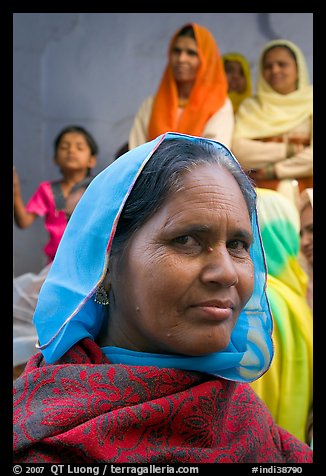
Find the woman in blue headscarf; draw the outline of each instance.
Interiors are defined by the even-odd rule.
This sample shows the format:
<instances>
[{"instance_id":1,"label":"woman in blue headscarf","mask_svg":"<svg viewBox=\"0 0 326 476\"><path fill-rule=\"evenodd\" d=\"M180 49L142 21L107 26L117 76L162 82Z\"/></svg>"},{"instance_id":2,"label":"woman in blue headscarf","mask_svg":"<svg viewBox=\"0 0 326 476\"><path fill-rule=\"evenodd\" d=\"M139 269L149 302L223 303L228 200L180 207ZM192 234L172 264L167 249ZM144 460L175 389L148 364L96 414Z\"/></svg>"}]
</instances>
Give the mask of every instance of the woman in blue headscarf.
<instances>
[{"instance_id":1,"label":"woman in blue headscarf","mask_svg":"<svg viewBox=\"0 0 326 476\"><path fill-rule=\"evenodd\" d=\"M266 268L257 220L255 191L236 160L226 147L216 141L174 133L167 133L124 154L93 180L72 215L47 278L41 290L34 318L41 352L31 358L23 374L15 381L15 413L14 442L15 462L207 463L218 462L312 462L312 451L289 433L276 426L267 408L255 395L248 384L268 371L273 354L271 335L272 321L266 294Z\"/></svg>"}]
</instances>

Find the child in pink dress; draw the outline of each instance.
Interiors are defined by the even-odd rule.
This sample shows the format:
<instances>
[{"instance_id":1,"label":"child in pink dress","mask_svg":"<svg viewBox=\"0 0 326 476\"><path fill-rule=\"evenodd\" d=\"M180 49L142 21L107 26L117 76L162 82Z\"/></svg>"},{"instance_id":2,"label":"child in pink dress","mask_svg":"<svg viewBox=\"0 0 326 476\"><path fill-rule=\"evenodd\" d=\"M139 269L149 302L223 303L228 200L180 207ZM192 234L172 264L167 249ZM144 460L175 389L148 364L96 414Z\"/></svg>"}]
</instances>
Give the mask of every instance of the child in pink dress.
<instances>
[{"instance_id":1,"label":"child in pink dress","mask_svg":"<svg viewBox=\"0 0 326 476\"><path fill-rule=\"evenodd\" d=\"M67 224L67 219L65 211L67 197L81 187L86 187L92 178L90 173L96 164L96 156L98 152L98 147L94 139L88 131L80 126L73 125L64 128L55 139L54 144L55 155L54 160L62 174L62 180L41 182L25 207L21 194L19 177L14 168L13 182L14 186L14 217L16 225L22 229L31 226L38 216L44 217L45 227L49 234L49 240L43 248L50 264L53 260L59 243Z\"/></svg>"}]
</instances>

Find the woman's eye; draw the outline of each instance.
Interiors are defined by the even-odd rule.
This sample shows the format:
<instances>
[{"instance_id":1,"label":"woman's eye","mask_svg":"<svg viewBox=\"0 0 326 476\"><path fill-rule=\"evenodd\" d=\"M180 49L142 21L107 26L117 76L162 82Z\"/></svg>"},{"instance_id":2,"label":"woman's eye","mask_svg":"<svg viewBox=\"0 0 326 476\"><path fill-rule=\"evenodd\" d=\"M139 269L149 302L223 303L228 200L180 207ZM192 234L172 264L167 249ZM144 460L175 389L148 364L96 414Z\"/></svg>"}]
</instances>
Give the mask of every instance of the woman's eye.
<instances>
[{"instance_id":1,"label":"woman's eye","mask_svg":"<svg viewBox=\"0 0 326 476\"><path fill-rule=\"evenodd\" d=\"M250 246L245 242L241 240L232 240L228 242L228 248L232 250L240 253L241 252L249 252L249 250Z\"/></svg>"},{"instance_id":2,"label":"woman's eye","mask_svg":"<svg viewBox=\"0 0 326 476\"><path fill-rule=\"evenodd\" d=\"M200 243L196 239L189 235L183 235L175 238L173 241L175 244L180 245L184 248L188 250L189 249L193 250L193 249L197 250L202 247L201 246Z\"/></svg>"},{"instance_id":3,"label":"woman's eye","mask_svg":"<svg viewBox=\"0 0 326 476\"><path fill-rule=\"evenodd\" d=\"M191 241L195 242L195 240L191 237L189 235L185 235L183 236L182 236L175 238L174 242L181 244L189 244Z\"/></svg>"}]
</instances>

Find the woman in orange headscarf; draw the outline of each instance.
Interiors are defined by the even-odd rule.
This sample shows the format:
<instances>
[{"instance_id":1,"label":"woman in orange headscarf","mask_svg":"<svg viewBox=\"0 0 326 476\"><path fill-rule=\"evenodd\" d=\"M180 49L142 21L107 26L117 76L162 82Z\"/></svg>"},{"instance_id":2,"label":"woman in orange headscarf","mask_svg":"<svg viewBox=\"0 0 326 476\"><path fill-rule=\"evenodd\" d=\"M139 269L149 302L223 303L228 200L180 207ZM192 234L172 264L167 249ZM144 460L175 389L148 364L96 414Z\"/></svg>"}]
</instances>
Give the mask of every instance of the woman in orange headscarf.
<instances>
[{"instance_id":1,"label":"woman in orange headscarf","mask_svg":"<svg viewBox=\"0 0 326 476\"><path fill-rule=\"evenodd\" d=\"M129 148L131 149L165 132L170 131L205 137L219 141L227 146L231 144L234 122L232 104L227 94L227 80L222 60L214 37L205 27L192 23L184 26L173 35L168 51L168 62L158 89L155 96L147 97L136 114L129 136Z\"/></svg>"}]
</instances>

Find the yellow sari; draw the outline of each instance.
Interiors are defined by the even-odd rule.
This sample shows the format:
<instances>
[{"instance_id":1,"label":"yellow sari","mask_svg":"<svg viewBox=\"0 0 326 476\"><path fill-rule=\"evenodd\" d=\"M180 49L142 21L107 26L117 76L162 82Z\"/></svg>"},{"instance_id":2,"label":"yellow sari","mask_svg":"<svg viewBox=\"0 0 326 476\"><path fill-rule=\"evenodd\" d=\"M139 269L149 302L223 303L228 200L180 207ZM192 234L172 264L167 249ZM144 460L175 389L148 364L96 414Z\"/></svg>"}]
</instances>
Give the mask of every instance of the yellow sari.
<instances>
[{"instance_id":1,"label":"yellow sari","mask_svg":"<svg viewBox=\"0 0 326 476\"><path fill-rule=\"evenodd\" d=\"M298 260L299 246L299 217L297 209L287 198L275 191L258 188L258 216L266 258L268 271L267 286L267 294L269 299L274 322L273 340L275 352L273 361L269 369L261 378L250 384L256 392L269 408L277 424L284 428L304 442L308 415L313 402L313 325L312 314L306 299L307 276L299 264Z\"/></svg>"}]
</instances>

